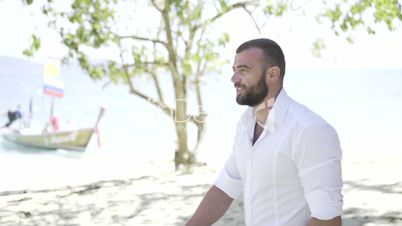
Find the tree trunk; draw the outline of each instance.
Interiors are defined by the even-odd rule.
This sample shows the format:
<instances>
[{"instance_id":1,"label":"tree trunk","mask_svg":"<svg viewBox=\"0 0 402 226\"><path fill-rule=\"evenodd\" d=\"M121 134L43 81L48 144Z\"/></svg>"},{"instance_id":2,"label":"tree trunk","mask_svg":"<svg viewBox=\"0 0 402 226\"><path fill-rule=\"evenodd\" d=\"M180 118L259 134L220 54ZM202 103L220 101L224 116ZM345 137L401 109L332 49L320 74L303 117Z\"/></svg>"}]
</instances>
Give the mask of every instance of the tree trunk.
<instances>
[{"instance_id":1,"label":"tree trunk","mask_svg":"<svg viewBox=\"0 0 402 226\"><path fill-rule=\"evenodd\" d=\"M190 165L195 163L196 161L194 154L189 151L188 146L187 126L188 120L186 106L187 108L185 99L177 98L176 103L176 113L174 118L177 137L177 148L175 154L175 165L177 170L181 165Z\"/></svg>"},{"instance_id":2,"label":"tree trunk","mask_svg":"<svg viewBox=\"0 0 402 226\"><path fill-rule=\"evenodd\" d=\"M177 149L175 153L175 163L176 169L183 165L190 165L195 163L196 161L194 154L189 151L188 146L187 131L183 128L185 128L187 123L186 122L182 123L176 123L176 130L178 142L177 140Z\"/></svg>"},{"instance_id":3,"label":"tree trunk","mask_svg":"<svg viewBox=\"0 0 402 226\"><path fill-rule=\"evenodd\" d=\"M197 120L193 123L195 123L197 127L197 139L196 144L192 152L194 156L197 156L199 148L201 144L202 143L205 136L206 131L206 127L205 123L206 115L205 113L201 113Z\"/></svg>"}]
</instances>

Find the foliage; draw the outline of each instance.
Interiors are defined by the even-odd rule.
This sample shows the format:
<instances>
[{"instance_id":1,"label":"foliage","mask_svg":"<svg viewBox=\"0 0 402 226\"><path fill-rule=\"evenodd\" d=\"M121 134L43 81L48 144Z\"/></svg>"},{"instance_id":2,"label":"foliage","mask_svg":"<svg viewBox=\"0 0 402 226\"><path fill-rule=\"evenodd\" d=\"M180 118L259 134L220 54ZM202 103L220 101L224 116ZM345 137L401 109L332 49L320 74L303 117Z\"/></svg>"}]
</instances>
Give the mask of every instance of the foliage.
<instances>
[{"instance_id":1,"label":"foliage","mask_svg":"<svg viewBox=\"0 0 402 226\"><path fill-rule=\"evenodd\" d=\"M41 41L39 37L33 34L31 37L31 42L30 47L24 50L23 53L24 55L29 56L33 56L34 53L40 49L41 45Z\"/></svg>"},{"instance_id":2,"label":"foliage","mask_svg":"<svg viewBox=\"0 0 402 226\"><path fill-rule=\"evenodd\" d=\"M42 13L48 17L50 26L58 31L63 43L69 50L66 59L77 59L82 67L94 79L109 79L114 83L124 83L128 85L129 92L160 108L174 122L178 143L175 159L177 165L194 163L197 148L202 140L205 129L206 112L204 111L201 84L206 73L219 69L226 62L220 58L220 52L230 40L229 34L213 30L213 24L227 14L236 10L242 10L248 14L259 30L261 22L256 20L255 15L259 13L267 18L284 16L287 12L305 9L295 6L297 1L283 0L264 0L237 1L225 0L213 1L191 0L151 0L147 1L123 0L71 0L69 4L63 1L44 0L40 1ZM399 26L402 20L401 5L397 0L341 0L337 3L324 1L317 16L321 19L329 20L333 29L336 34L353 30L363 25L369 33L374 33L373 24L378 23L385 23L390 30ZM150 78L156 90L156 97L145 93L135 86L135 78L146 75ZM160 83L160 75L166 75L170 77L175 100L167 101ZM187 126L188 121L198 127L197 143L191 152L188 147ZM111 50L111 55L108 60L98 63L91 59L91 54L103 49ZM194 114L189 114L188 93L194 91L199 111ZM31 47L25 51L25 55L32 55L40 46L40 38L33 34ZM320 56L319 50L325 46L323 40L317 40L313 46L313 54ZM34 0L22 0L28 5L33 4ZM366 16L374 18L372 23L366 21Z\"/></svg>"},{"instance_id":3,"label":"foliage","mask_svg":"<svg viewBox=\"0 0 402 226\"><path fill-rule=\"evenodd\" d=\"M369 34L375 34L374 24L384 23L389 30L393 30L400 26L402 21L402 8L401 3L397 0L360 0L358 1L343 1L333 4L326 9L322 16L330 20L332 24L332 28L337 35L343 32L347 32L355 29L360 26L364 27Z\"/></svg>"}]
</instances>

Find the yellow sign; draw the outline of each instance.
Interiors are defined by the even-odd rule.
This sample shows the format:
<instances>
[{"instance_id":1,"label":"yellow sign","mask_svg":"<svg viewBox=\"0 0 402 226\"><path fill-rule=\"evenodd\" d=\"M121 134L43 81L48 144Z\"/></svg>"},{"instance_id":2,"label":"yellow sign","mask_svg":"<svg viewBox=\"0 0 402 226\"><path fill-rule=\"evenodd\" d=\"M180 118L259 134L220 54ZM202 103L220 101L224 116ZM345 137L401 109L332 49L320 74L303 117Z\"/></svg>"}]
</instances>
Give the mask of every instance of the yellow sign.
<instances>
[{"instance_id":1,"label":"yellow sign","mask_svg":"<svg viewBox=\"0 0 402 226\"><path fill-rule=\"evenodd\" d=\"M58 64L52 63L48 63L50 64L45 64L44 73L45 77L49 78L54 77L58 77L60 74L60 66Z\"/></svg>"}]
</instances>

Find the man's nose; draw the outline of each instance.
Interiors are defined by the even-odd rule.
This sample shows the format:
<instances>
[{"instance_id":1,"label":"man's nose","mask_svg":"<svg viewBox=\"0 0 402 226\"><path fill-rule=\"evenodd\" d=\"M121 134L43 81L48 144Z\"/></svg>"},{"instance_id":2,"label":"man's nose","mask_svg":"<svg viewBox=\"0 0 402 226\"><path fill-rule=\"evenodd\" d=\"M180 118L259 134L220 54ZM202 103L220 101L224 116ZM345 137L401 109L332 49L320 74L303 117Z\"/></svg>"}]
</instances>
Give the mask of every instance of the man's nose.
<instances>
[{"instance_id":1,"label":"man's nose","mask_svg":"<svg viewBox=\"0 0 402 226\"><path fill-rule=\"evenodd\" d=\"M239 82L239 75L238 77L237 73L233 73L233 74L231 78L231 82L235 83Z\"/></svg>"}]
</instances>

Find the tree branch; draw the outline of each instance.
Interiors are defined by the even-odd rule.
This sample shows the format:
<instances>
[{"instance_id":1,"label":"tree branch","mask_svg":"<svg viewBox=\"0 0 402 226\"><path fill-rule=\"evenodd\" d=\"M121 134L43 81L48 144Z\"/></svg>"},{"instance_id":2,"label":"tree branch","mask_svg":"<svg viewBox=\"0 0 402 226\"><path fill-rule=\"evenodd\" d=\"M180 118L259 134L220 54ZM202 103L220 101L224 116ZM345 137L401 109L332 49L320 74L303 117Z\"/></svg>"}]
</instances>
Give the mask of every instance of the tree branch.
<instances>
[{"instance_id":1,"label":"tree branch","mask_svg":"<svg viewBox=\"0 0 402 226\"><path fill-rule=\"evenodd\" d=\"M195 74L195 81L196 95L198 108L199 112L197 116L191 116L190 121L194 123L197 127L197 141L195 146L192 152L196 156L199 149L200 145L202 142L205 135L205 120L207 116L207 115L204 109L201 90L201 79L202 75L204 75L207 63L207 61L204 61L200 60L197 65L197 68ZM205 31L205 27L204 27L201 32L200 36L197 42L197 46L198 46L197 52L200 52L200 44L203 38L203 37Z\"/></svg>"},{"instance_id":2,"label":"tree branch","mask_svg":"<svg viewBox=\"0 0 402 226\"><path fill-rule=\"evenodd\" d=\"M148 41L154 43L162 44L163 46L167 47L167 43L163 41L159 40L153 39L148 38L134 35L125 35L121 36L115 35L120 39L133 39L143 41Z\"/></svg>"},{"instance_id":3,"label":"tree branch","mask_svg":"<svg viewBox=\"0 0 402 226\"><path fill-rule=\"evenodd\" d=\"M166 35L167 44L166 42L166 44L168 51L170 65L173 67L172 69L177 72L177 58L176 53L173 42L173 38L172 34L170 21L169 14L169 9L170 7L168 1L167 4L169 5L165 6L165 7L162 12L162 18L163 18Z\"/></svg>"},{"instance_id":4,"label":"tree branch","mask_svg":"<svg viewBox=\"0 0 402 226\"><path fill-rule=\"evenodd\" d=\"M151 0L152 5L160 12L162 12L162 9L160 8L159 7L155 1L156 0Z\"/></svg>"},{"instance_id":5,"label":"tree branch","mask_svg":"<svg viewBox=\"0 0 402 226\"><path fill-rule=\"evenodd\" d=\"M155 100L155 99L150 97L143 93L137 90L134 86L132 82L128 72L126 73L125 73L128 85L129 85L130 93L135 95L143 99L159 108L171 118L174 118L175 116L175 111L174 109L170 107L162 101Z\"/></svg>"},{"instance_id":6,"label":"tree branch","mask_svg":"<svg viewBox=\"0 0 402 226\"><path fill-rule=\"evenodd\" d=\"M159 98L159 102L160 100L163 104L164 100L163 93L161 88L159 78L158 78L156 73L154 71L150 71L146 70L146 72L148 72L151 76L154 82L157 92Z\"/></svg>"},{"instance_id":7,"label":"tree branch","mask_svg":"<svg viewBox=\"0 0 402 226\"><path fill-rule=\"evenodd\" d=\"M134 87L132 83L132 82L129 83L130 89L130 93L135 95L143 99L159 108L171 118L174 119L176 112L175 110L164 103L164 102L156 100L142 93L136 89Z\"/></svg>"},{"instance_id":8,"label":"tree branch","mask_svg":"<svg viewBox=\"0 0 402 226\"><path fill-rule=\"evenodd\" d=\"M152 65L164 66L168 66L170 65L166 62L156 61L142 61L138 63L129 64L125 64L124 63L123 68L129 68L138 66L138 64L143 65L145 67Z\"/></svg>"},{"instance_id":9,"label":"tree branch","mask_svg":"<svg viewBox=\"0 0 402 226\"><path fill-rule=\"evenodd\" d=\"M252 20L259 34L261 34L261 29L257 22L252 14L252 11L249 10L245 7L243 7L244 10L249 16Z\"/></svg>"},{"instance_id":10,"label":"tree branch","mask_svg":"<svg viewBox=\"0 0 402 226\"><path fill-rule=\"evenodd\" d=\"M246 1L244 2L240 2L229 5L228 7L223 10L219 12L214 16L208 19L199 25L198 26L206 25L211 23L218 19L229 12L233 10L238 8L242 8L247 9L245 8L249 5L254 5L258 4L254 1Z\"/></svg>"},{"instance_id":11,"label":"tree branch","mask_svg":"<svg viewBox=\"0 0 402 226\"><path fill-rule=\"evenodd\" d=\"M163 93L160 84L159 80L155 72L148 69L147 66L148 65L144 65L144 68L145 72L149 73L151 76L153 80L157 91L158 97L161 102L164 102ZM129 69L128 68L137 66L135 65L137 64L126 64L122 66L125 71ZM146 63L142 62L141 64L144 64ZM165 63L166 65L168 64L166 63ZM126 71L125 73L127 73ZM130 89L131 91L131 88Z\"/></svg>"},{"instance_id":12,"label":"tree branch","mask_svg":"<svg viewBox=\"0 0 402 226\"><path fill-rule=\"evenodd\" d=\"M150 75L151 73L152 78L154 81L155 86L158 94L159 100L162 102L164 102L164 98L163 94L157 74L154 69L153 71L149 70ZM153 53L154 59L157 59L158 55L157 49L156 47L156 43L154 43L153 46ZM161 31L160 29L162 28L159 28L158 32L156 37L159 37ZM165 64L168 66L168 63ZM148 70L148 67L145 68Z\"/></svg>"},{"instance_id":13,"label":"tree branch","mask_svg":"<svg viewBox=\"0 0 402 226\"><path fill-rule=\"evenodd\" d=\"M183 88L182 84L180 84L181 80L177 69L177 55L176 50L174 47L172 34L170 20L169 15L170 5L169 1L166 1L166 5L164 9L161 11L165 30L167 43L166 47L168 51L169 65L170 71L172 74L173 79L173 83L176 94L176 98L185 98L180 95L179 97L178 94L181 94Z\"/></svg>"},{"instance_id":14,"label":"tree branch","mask_svg":"<svg viewBox=\"0 0 402 226\"><path fill-rule=\"evenodd\" d=\"M199 111L199 115L204 111L202 98L200 86L201 80L201 76L204 74L206 66L206 61L203 67L200 65L202 65L202 61L201 58L197 65L197 67L195 73L195 82L196 90L197 102ZM197 42L197 48L198 46L197 52L200 52L200 44L203 39L203 38L205 31L205 27L201 30L200 36Z\"/></svg>"},{"instance_id":15,"label":"tree branch","mask_svg":"<svg viewBox=\"0 0 402 226\"><path fill-rule=\"evenodd\" d=\"M161 100L159 101L152 98L141 92L134 87L134 85L131 80L130 74L128 70L128 67L123 67L124 71L124 74L126 78L127 84L128 84L130 93L135 95L158 107L171 118L175 118L175 110L169 106ZM119 48L120 46L120 56L123 66L124 64L123 51L120 43Z\"/></svg>"}]
</instances>

